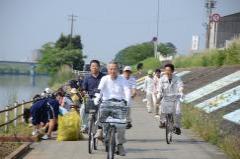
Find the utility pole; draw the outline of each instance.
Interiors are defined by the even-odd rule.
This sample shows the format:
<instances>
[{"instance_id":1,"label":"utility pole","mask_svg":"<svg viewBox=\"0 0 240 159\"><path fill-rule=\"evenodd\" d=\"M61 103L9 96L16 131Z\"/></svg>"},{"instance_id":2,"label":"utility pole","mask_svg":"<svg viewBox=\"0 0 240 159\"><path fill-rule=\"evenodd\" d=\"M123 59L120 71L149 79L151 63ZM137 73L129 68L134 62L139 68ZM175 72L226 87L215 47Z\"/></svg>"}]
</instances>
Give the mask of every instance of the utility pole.
<instances>
[{"instance_id":1,"label":"utility pole","mask_svg":"<svg viewBox=\"0 0 240 159\"><path fill-rule=\"evenodd\" d=\"M206 31L206 49L210 48L209 47L210 37L211 24L212 18L212 11L215 7L216 5L216 1L214 0L206 0L205 5L205 7L207 11L207 16Z\"/></svg>"},{"instance_id":2,"label":"utility pole","mask_svg":"<svg viewBox=\"0 0 240 159\"><path fill-rule=\"evenodd\" d=\"M157 6L157 22L156 20L157 24L157 30L156 37L159 38L159 24L160 10L160 0L156 0L158 1Z\"/></svg>"},{"instance_id":3,"label":"utility pole","mask_svg":"<svg viewBox=\"0 0 240 159\"><path fill-rule=\"evenodd\" d=\"M68 16L70 21L71 21L71 25L70 38L70 44L72 41L73 33L74 21L76 21L76 18L79 16L76 16L73 14Z\"/></svg>"},{"instance_id":4,"label":"utility pole","mask_svg":"<svg viewBox=\"0 0 240 159\"><path fill-rule=\"evenodd\" d=\"M157 0L157 13L156 28L156 35L153 39L154 47L154 54L155 58L158 58L157 51L158 53L157 49L158 51L157 45L158 45L159 31L159 24L160 10L160 0Z\"/></svg>"}]
</instances>

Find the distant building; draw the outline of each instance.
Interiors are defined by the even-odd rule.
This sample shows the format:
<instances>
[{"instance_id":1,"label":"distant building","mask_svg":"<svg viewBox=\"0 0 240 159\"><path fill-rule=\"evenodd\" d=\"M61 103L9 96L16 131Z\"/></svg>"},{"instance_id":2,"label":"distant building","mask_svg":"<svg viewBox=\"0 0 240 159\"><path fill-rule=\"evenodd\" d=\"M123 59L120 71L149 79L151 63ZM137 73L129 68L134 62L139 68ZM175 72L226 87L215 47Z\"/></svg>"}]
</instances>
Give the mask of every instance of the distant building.
<instances>
[{"instance_id":1,"label":"distant building","mask_svg":"<svg viewBox=\"0 0 240 159\"><path fill-rule=\"evenodd\" d=\"M210 37L209 44L210 48L222 48L226 47L229 42L230 41L235 38L239 36L240 36L240 12L238 13L237 13L221 17L219 22L216 23L212 22L211 24Z\"/></svg>"}]
</instances>

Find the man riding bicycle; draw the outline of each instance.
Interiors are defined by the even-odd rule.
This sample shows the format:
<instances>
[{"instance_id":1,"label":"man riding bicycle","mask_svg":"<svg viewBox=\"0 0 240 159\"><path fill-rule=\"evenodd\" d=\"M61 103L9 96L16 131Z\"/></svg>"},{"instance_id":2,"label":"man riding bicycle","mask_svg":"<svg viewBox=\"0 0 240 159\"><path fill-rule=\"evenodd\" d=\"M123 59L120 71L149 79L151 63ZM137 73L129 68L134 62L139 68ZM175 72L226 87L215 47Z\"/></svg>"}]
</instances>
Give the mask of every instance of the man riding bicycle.
<instances>
[{"instance_id":1,"label":"man riding bicycle","mask_svg":"<svg viewBox=\"0 0 240 159\"><path fill-rule=\"evenodd\" d=\"M98 104L100 99L103 101L100 107L102 106L102 104L111 102L111 101L122 103L123 100L127 102L126 103L129 103L131 97L131 93L128 85L126 81L122 76L118 75L118 70L119 72L118 65L116 62L110 62L108 65L108 75L104 76L101 80L99 85L98 88L100 90L100 94L97 94L96 96L95 103ZM123 145L126 142L125 137L125 127L118 127L117 130L117 150L119 155L121 156L125 156L125 151Z\"/></svg>"},{"instance_id":2,"label":"man riding bicycle","mask_svg":"<svg viewBox=\"0 0 240 159\"><path fill-rule=\"evenodd\" d=\"M91 73L90 75L85 77L83 82L83 86L82 86L84 91L88 93L90 95L94 95L95 92L93 91L97 89L101 79L104 75L104 74L100 72L100 62L97 60L92 60L90 63L90 73ZM88 128L86 127L87 123L87 114L85 114L85 112L84 108L81 108L81 116L83 120L84 130L82 131L87 131L84 129Z\"/></svg>"},{"instance_id":3,"label":"man riding bicycle","mask_svg":"<svg viewBox=\"0 0 240 159\"><path fill-rule=\"evenodd\" d=\"M173 74L174 70L174 65L172 64L167 64L163 67L165 68L164 73L164 75L160 78L159 89L159 93L158 95L161 99L161 108L160 123L159 127L162 128L166 127L165 126L165 122L166 120L165 115L168 110L173 107L173 111L175 118L175 133L180 136L181 132L180 126L181 120L180 100L183 96L183 83L180 78Z\"/></svg>"}]
</instances>

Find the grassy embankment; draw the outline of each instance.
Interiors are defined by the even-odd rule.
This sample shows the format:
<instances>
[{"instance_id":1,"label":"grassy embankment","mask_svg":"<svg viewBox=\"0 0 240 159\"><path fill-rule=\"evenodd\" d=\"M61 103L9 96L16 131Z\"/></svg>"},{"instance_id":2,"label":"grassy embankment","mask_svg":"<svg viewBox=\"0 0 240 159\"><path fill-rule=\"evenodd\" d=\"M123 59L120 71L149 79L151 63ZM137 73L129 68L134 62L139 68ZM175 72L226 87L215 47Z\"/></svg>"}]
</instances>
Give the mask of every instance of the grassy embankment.
<instances>
[{"instance_id":1,"label":"grassy embankment","mask_svg":"<svg viewBox=\"0 0 240 159\"><path fill-rule=\"evenodd\" d=\"M235 159L239 159L240 157L240 135L238 136L230 134L224 134L220 128L220 124L221 124L223 119L222 115L217 117L211 117L207 114L202 111L195 108L191 105L183 105L182 113L183 115L182 119L182 123L184 128L191 129L198 133L203 139L215 145L216 145L225 151L231 158Z\"/></svg>"},{"instance_id":2,"label":"grassy embankment","mask_svg":"<svg viewBox=\"0 0 240 159\"><path fill-rule=\"evenodd\" d=\"M217 66L230 65L240 64L240 38L235 40L230 44L229 48L217 50L218 49L209 50L199 53L195 53L188 55L183 55L175 58L173 61L176 67L181 68L201 67Z\"/></svg>"}]
</instances>

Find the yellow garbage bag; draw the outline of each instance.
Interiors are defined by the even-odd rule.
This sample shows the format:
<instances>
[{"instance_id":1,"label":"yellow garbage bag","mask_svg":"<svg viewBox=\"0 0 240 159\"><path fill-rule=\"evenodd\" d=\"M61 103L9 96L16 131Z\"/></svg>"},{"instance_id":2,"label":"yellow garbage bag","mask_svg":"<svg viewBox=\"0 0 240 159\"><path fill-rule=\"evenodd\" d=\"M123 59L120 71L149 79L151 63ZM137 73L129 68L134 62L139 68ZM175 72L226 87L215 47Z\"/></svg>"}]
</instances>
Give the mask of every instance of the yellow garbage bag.
<instances>
[{"instance_id":1,"label":"yellow garbage bag","mask_svg":"<svg viewBox=\"0 0 240 159\"><path fill-rule=\"evenodd\" d=\"M58 116L58 132L57 141L76 141L82 138L83 138L83 136L80 132L80 128L82 123L81 120L80 116L77 111L73 110L71 110L71 111L62 116Z\"/></svg>"}]
</instances>

